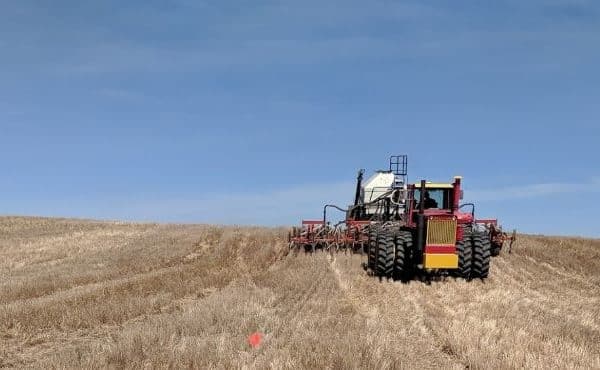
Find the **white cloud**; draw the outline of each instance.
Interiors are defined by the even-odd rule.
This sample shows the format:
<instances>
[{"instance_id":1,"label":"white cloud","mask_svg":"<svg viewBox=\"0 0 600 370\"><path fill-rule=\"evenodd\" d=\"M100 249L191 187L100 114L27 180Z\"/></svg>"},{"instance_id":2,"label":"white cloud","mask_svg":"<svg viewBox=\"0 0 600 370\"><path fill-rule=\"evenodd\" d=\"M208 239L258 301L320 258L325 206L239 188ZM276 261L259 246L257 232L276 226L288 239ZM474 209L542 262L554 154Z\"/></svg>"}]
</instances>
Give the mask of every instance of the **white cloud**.
<instances>
[{"instance_id":1,"label":"white cloud","mask_svg":"<svg viewBox=\"0 0 600 370\"><path fill-rule=\"evenodd\" d=\"M80 199L57 199L21 204L16 208L5 210L12 214L39 214L40 207L53 211L43 214L50 216L79 217L85 218L138 221L260 225L296 225L303 219L321 219L324 204L334 204L346 208L352 201L355 183L351 182L339 182L337 183L311 184L280 189L250 192L218 193L201 195L187 194L179 196L151 195L133 195L127 198ZM580 192L600 192L600 178L594 178L588 182L570 183L542 183L483 190L465 190L466 201L483 202L504 201L514 199L525 199ZM339 220L344 217L343 213L332 210L328 216L330 220ZM73 213L74 208L79 211Z\"/></svg>"},{"instance_id":2,"label":"white cloud","mask_svg":"<svg viewBox=\"0 0 600 370\"><path fill-rule=\"evenodd\" d=\"M230 224L281 225L297 224L303 219L321 219L324 204L334 204L346 208L352 201L355 183L351 182L312 184L279 189L253 192L217 193L202 195L184 195L176 197L150 196L138 196L127 201L117 200L106 200L96 205L80 205L79 209L86 209L93 214L77 215L84 217L118 219L137 221L211 223ZM515 199L526 199L579 192L600 192L600 178L595 178L588 182L572 183L549 183L531 184L484 190L465 190L465 201L481 202L486 201L501 201ZM330 214L332 220L342 219L344 215L332 210Z\"/></svg>"},{"instance_id":3,"label":"white cloud","mask_svg":"<svg viewBox=\"0 0 600 370\"><path fill-rule=\"evenodd\" d=\"M495 201L530 198L541 197L553 195L581 192L596 192L600 191L600 178L594 177L591 181L575 183L548 183L530 184L485 190L470 190L465 192L469 199L475 201Z\"/></svg>"},{"instance_id":4,"label":"white cloud","mask_svg":"<svg viewBox=\"0 0 600 370\"><path fill-rule=\"evenodd\" d=\"M269 191L225 194L226 193L209 194L202 196L193 196L189 195L167 199L159 197L145 196L126 202L105 202L101 209L96 209L96 213L102 214L103 218L150 221L185 222L196 222L236 224L286 225L299 223L303 219L321 219L324 205L332 203L345 208L352 200L354 184L350 182L341 182L326 184L313 184ZM336 215L331 213L335 220Z\"/></svg>"}]
</instances>

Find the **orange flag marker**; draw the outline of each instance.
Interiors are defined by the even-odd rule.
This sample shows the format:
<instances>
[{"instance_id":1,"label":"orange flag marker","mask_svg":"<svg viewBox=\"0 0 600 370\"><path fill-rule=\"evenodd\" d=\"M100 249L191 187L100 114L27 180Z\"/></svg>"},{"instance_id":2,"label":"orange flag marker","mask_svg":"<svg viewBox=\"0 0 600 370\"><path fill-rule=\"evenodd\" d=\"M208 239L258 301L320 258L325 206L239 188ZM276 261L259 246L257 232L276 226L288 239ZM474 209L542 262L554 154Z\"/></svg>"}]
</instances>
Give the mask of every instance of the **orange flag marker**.
<instances>
[{"instance_id":1,"label":"orange flag marker","mask_svg":"<svg viewBox=\"0 0 600 370\"><path fill-rule=\"evenodd\" d=\"M248 337L248 341L249 345L253 348L257 348L259 347L261 343L263 338L263 334L259 332L255 332Z\"/></svg>"}]
</instances>

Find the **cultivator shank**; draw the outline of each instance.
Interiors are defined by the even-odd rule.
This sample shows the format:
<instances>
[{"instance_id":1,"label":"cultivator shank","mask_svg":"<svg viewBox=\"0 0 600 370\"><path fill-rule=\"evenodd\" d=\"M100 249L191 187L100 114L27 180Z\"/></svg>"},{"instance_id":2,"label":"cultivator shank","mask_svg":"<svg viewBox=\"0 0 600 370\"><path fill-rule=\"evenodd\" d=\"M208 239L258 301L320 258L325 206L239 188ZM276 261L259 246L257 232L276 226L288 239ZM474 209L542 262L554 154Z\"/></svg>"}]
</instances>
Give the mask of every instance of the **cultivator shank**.
<instances>
[{"instance_id":1,"label":"cultivator shank","mask_svg":"<svg viewBox=\"0 0 600 370\"><path fill-rule=\"evenodd\" d=\"M491 243L491 255L495 256L499 255L502 248L508 242L508 254L512 253L512 248L517 239L516 234L516 230L509 234L503 231L501 226L498 225L498 221L495 219L479 219L474 222L483 227L488 234L489 232Z\"/></svg>"},{"instance_id":2,"label":"cultivator shank","mask_svg":"<svg viewBox=\"0 0 600 370\"><path fill-rule=\"evenodd\" d=\"M334 226L329 225L326 221L318 220L303 220L301 227L294 227L290 232L288 236L289 248L303 248L307 251L314 251L318 249L331 250L349 249L354 251L359 250L367 243L368 237L366 229L370 223L369 221L348 221L342 222Z\"/></svg>"}]
</instances>

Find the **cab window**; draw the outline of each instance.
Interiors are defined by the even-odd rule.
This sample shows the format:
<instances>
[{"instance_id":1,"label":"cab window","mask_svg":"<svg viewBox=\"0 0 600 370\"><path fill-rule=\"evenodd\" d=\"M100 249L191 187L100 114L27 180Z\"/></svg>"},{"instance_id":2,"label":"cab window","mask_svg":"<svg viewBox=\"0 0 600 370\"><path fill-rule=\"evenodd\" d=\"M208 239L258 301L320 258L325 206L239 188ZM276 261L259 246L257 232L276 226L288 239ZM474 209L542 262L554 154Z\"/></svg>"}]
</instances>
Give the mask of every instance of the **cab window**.
<instances>
[{"instance_id":1,"label":"cab window","mask_svg":"<svg viewBox=\"0 0 600 370\"><path fill-rule=\"evenodd\" d=\"M436 208L445 209L450 209L450 201L449 197L451 189L426 189L429 193L430 198L434 200L437 204ZM415 203L418 209L418 203L420 199L420 189L415 189L414 194Z\"/></svg>"}]
</instances>

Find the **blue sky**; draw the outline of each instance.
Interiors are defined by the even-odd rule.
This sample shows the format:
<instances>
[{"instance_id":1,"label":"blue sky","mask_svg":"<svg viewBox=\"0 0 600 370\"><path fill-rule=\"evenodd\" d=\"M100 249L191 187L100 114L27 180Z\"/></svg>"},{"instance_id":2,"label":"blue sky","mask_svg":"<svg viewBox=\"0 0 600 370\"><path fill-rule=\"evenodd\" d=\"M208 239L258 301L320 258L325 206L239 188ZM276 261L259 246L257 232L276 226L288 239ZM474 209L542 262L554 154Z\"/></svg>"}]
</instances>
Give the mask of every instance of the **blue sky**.
<instances>
[{"instance_id":1,"label":"blue sky","mask_svg":"<svg viewBox=\"0 0 600 370\"><path fill-rule=\"evenodd\" d=\"M415 1L126 1L1 1L0 6L0 134L0 213L149 221L261 224L292 224L302 218L319 218L323 202L350 203L357 168L374 170L386 167L389 154L408 153L410 179L449 180L454 174L464 175L465 197L476 202L481 217L498 216L506 227L536 233L600 236L597 211L600 195L600 67L600 3L591 0Z\"/></svg>"}]
</instances>

